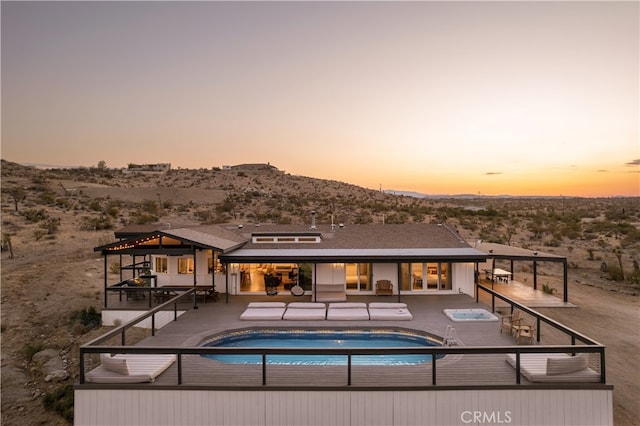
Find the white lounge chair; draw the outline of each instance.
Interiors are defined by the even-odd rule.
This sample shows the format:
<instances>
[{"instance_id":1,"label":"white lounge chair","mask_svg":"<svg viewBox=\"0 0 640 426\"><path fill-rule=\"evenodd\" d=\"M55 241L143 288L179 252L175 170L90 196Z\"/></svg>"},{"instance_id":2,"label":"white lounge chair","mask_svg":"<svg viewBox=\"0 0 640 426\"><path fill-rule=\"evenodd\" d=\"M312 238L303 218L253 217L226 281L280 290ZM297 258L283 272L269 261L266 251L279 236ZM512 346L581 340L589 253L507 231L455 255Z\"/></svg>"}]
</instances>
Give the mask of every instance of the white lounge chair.
<instances>
[{"instance_id":1,"label":"white lounge chair","mask_svg":"<svg viewBox=\"0 0 640 426\"><path fill-rule=\"evenodd\" d=\"M87 382L98 383L135 383L152 382L170 366L175 362L177 356L170 354L117 354L113 356L106 354L100 354L101 365L86 374L85 378Z\"/></svg>"},{"instance_id":2,"label":"white lounge chair","mask_svg":"<svg viewBox=\"0 0 640 426\"><path fill-rule=\"evenodd\" d=\"M588 367L588 354L584 353L573 356L562 353L529 353L520 355L520 372L526 379L532 382L600 382L600 374ZM516 354L508 354L505 361L513 367L516 367Z\"/></svg>"},{"instance_id":3,"label":"white lounge chair","mask_svg":"<svg viewBox=\"0 0 640 426\"><path fill-rule=\"evenodd\" d=\"M324 303L310 302L290 302L283 316L283 320L324 320L326 317L326 306Z\"/></svg>"},{"instance_id":4,"label":"white lounge chair","mask_svg":"<svg viewBox=\"0 0 640 426\"><path fill-rule=\"evenodd\" d=\"M247 307L240 317L243 320L281 320L286 309L286 303L282 302L251 302Z\"/></svg>"},{"instance_id":5,"label":"white lounge chair","mask_svg":"<svg viewBox=\"0 0 640 426\"><path fill-rule=\"evenodd\" d=\"M369 315L371 320L412 320L413 316L408 309L406 303L398 303L372 302L368 304Z\"/></svg>"},{"instance_id":6,"label":"white lounge chair","mask_svg":"<svg viewBox=\"0 0 640 426\"><path fill-rule=\"evenodd\" d=\"M356 302L346 302L342 303L330 303L327 312L327 320L369 320L369 314L366 303Z\"/></svg>"}]
</instances>

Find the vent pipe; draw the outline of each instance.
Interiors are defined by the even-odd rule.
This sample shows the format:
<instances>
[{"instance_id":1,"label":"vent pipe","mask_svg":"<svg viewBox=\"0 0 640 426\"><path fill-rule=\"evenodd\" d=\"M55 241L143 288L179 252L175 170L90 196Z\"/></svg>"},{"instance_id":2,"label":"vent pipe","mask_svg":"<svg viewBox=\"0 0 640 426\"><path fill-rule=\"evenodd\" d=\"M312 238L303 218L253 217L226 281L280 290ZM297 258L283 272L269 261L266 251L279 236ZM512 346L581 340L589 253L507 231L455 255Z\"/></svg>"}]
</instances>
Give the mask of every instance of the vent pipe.
<instances>
[{"instance_id":1,"label":"vent pipe","mask_svg":"<svg viewBox=\"0 0 640 426\"><path fill-rule=\"evenodd\" d=\"M316 213L315 211L311 211L311 214L312 220L310 229L317 229L316 224L316 219L315 217Z\"/></svg>"}]
</instances>

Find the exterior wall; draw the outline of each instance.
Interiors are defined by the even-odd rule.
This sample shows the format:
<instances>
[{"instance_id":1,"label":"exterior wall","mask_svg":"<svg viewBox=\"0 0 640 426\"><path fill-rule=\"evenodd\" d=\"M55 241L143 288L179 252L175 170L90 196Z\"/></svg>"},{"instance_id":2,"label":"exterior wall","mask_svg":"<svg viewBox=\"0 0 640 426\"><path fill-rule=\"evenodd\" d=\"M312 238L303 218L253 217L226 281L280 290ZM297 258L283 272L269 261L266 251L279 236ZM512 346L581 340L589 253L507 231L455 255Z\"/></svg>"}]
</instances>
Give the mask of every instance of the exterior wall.
<instances>
[{"instance_id":1,"label":"exterior wall","mask_svg":"<svg viewBox=\"0 0 640 426\"><path fill-rule=\"evenodd\" d=\"M217 425L327 425L467 425L593 425L602 426L613 425L612 391L596 389L531 389L483 390L381 391L266 391L130 390L124 389L75 389L74 419L75 425L192 425L196 424Z\"/></svg>"},{"instance_id":2,"label":"exterior wall","mask_svg":"<svg viewBox=\"0 0 640 426\"><path fill-rule=\"evenodd\" d=\"M191 256L151 256L151 263L152 273L157 275L157 286L180 285L193 285L194 281L194 274L178 274L178 259L182 259L191 258ZM208 258L212 255L207 251L201 251L196 251L195 268L195 274L197 285L210 285L212 282L212 276L208 272ZM167 258L167 273L158 273L155 269L155 261L156 257L163 257ZM215 273L215 278L216 290L220 292L225 292L225 274Z\"/></svg>"},{"instance_id":3,"label":"exterior wall","mask_svg":"<svg viewBox=\"0 0 640 426\"><path fill-rule=\"evenodd\" d=\"M453 291L457 293L461 292L468 295L474 296L475 287L474 284L475 264L471 263L453 263Z\"/></svg>"}]
</instances>

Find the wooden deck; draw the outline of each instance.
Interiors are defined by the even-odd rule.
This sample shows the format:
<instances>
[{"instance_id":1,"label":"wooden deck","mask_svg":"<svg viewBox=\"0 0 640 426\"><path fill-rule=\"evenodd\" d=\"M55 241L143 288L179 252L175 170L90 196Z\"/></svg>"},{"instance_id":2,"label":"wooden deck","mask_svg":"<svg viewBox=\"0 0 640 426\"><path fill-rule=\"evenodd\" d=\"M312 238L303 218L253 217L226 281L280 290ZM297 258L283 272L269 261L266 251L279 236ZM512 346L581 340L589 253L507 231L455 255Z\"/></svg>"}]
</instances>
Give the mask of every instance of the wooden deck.
<instances>
[{"instance_id":1,"label":"wooden deck","mask_svg":"<svg viewBox=\"0 0 640 426\"><path fill-rule=\"evenodd\" d=\"M239 318L250 301L310 301L310 296L296 297L283 295L274 297L262 296L230 296L229 303L225 303L224 298L214 303L198 304L198 309L188 310L179 320L170 323L156 332L155 336L140 340L138 346L191 347L198 346L210 336L230 330L254 327L365 328L390 326L424 331L441 337L448 325L455 327L457 335L465 346L515 346L514 338L506 333L500 333L498 322L454 322L443 313L443 309L489 308L466 295L442 295L408 296L403 297L414 317L411 321L289 321L282 320L268 321L246 321ZM437 360L437 386L516 385L515 370L505 362L505 355L466 354L462 355L447 355L443 360ZM236 386L241 387L262 386L262 365L237 365L219 362L194 355L184 355L182 385L222 387ZM427 387L432 386L432 369L430 363L424 365L404 366L352 366L351 387L381 387L388 386ZM267 365L267 386L288 387L305 386L332 387L347 386L347 366L297 366ZM174 386L178 384L177 367L175 363L153 383L145 386ZM349 301L366 302L397 302L397 296L350 296ZM520 383L527 384L526 380L522 378Z\"/></svg>"}]
</instances>

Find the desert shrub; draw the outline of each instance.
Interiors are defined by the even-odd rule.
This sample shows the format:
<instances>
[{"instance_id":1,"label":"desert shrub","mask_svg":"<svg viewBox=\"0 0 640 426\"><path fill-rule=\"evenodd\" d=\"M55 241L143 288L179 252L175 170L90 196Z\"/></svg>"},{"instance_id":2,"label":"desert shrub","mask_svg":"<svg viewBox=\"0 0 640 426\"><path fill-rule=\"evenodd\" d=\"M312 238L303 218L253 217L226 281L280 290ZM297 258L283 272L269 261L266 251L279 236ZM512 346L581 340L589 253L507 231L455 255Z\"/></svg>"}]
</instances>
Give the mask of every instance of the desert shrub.
<instances>
[{"instance_id":1,"label":"desert shrub","mask_svg":"<svg viewBox=\"0 0 640 426\"><path fill-rule=\"evenodd\" d=\"M543 245L547 247L560 247L561 243L561 241L560 240L556 238L554 238L547 240L543 241Z\"/></svg>"},{"instance_id":2,"label":"desert shrub","mask_svg":"<svg viewBox=\"0 0 640 426\"><path fill-rule=\"evenodd\" d=\"M137 224L147 224L154 223L158 221L158 215L147 212L144 212L138 211L133 213L132 217L133 221Z\"/></svg>"},{"instance_id":3,"label":"desert shrub","mask_svg":"<svg viewBox=\"0 0 640 426\"><path fill-rule=\"evenodd\" d=\"M84 326L88 330L99 328L101 324L101 314L92 306L84 309L72 312L71 317L71 321L78 322Z\"/></svg>"},{"instance_id":4,"label":"desert shrub","mask_svg":"<svg viewBox=\"0 0 640 426\"><path fill-rule=\"evenodd\" d=\"M28 343L24 345L23 350L26 359L30 361L36 353L41 352L44 348L44 347L43 343L39 342L35 343Z\"/></svg>"},{"instance_id":5,"label":"desert shrub","mask_svg":"<svg viewBox=\"0 0 640 426\"><path fill-rule=\"evenodd\" d=\"M120 266L121 268L120 262L114 262L109 265L109 271L114 274L119 274L120 272Z\"/></svg>"},{"instance_id":6,"label":"desert shrub","mask_svg":"<svg viewBox=\"0 0 640 426\"><path fill-rule=\"evenodd\" d=\"M73 422L74 412L73 413L74 403L74 390L72 384L64 384L45 394L43 398L43 405L45 409L54 411L66 420L71 423Z\"/></svg>"},{"instance_id":7,"label":"desert shrub","mask_svg":"<svg viewBox=\"0 0 640 426\"><path fill-rule=\"evenodd\" d=\"M545 294L548 294L552 295L556 290L556 289L551 287L547 284L543 284L542 289Z\"/></svg>"},{"instance_id":8,"label":"desert shrub","mask_svg":"<svg viewBox=\"0 0 640 426\"><path fill-rule=\"evenodd\" d=\"M22 214L25 218L28 221L32 223L36 223L46 219L49 217L47 212L43 209L31 209L24 211Z\"/></svg>"},{"instance_id":9,"label":"desert shrub","mask_svg":"<svg viewBox=\"0 0 640 426\"><path fill-rule=\"evenodd\" d=\"M33 231L33 236L36 241L38 241L42 239L48 233L43 229L37 229Z\"/></svg>"},{"instance_id":10,"label":"desert shrub","mask_svg":"<svg viewBox=\"0 0 640 426\"><path fill-rule=\"evenodd\" d=\"M618 265L612 264L607 264L606 272L609 276L611 280L616 281L623 281L624 279L624 275L623 271Z\"/></svg>"},{"instance_id":11,"label":"desert shrub","mask_svg":"<svg viewBox=\"0 0 640 426\"><path fill-rule=\"evenodd\" d=\"M52 235L56 233L58 231L59 225L61 221L59 218L54 218L48 217L44 222L39 225L40 228L46 231L47 234Z\"/></svg>"}]
</instances>

